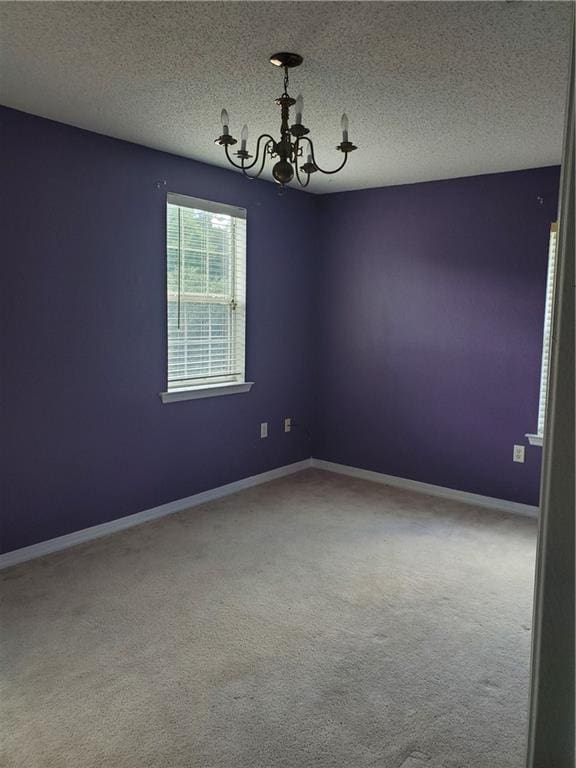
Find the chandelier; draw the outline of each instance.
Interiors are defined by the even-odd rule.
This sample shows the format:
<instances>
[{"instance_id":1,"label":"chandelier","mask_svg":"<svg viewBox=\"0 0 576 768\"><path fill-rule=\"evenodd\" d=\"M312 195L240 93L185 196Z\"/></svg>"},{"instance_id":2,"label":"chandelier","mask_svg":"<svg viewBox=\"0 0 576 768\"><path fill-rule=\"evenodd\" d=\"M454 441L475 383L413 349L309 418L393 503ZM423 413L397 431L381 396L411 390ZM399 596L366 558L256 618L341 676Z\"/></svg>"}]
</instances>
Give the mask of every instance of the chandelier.
<instances>
[{"instance_id":1,"label":"chandelier","mask_svg":"<svg viewBox=\"0 0 576 768\"><path fill-rule=\"evenodd\" d=\"M281 125L280 130L280 138L277 142L270 134L261 134L256 141L255 155L251 155L247 150L248 132L247 124L242 127L240 149L233 153L240 161L236 161L231 157L230 148L238 142L229 132L229 120L227 111L223 109L221 115L223 132L214 142L224 147L228 161L250 178L257 178L263 172L267 159L277 160L271 169L274 180L283 187L295 177L302 188L308 185L312 174L318 172L329 175L337 173L345 167L349 153L358 148L348 140L348 117L344 113L341 118L342 142L335 148L343 154L343 160L337 168L329 170L320 167L316 159L313 142L308 136L310 130L302 124L303 98L300 94L296 100L288 94L289 78L289 69L302 65L303 59L298 53L280 52L271 56L270 63L284 69L284 90L282 95L274 101L280 108ZM290 108L295 105L295 122L290 126ZM302 162L305 156L307 162Z\"/></svg>"}]
</instances>

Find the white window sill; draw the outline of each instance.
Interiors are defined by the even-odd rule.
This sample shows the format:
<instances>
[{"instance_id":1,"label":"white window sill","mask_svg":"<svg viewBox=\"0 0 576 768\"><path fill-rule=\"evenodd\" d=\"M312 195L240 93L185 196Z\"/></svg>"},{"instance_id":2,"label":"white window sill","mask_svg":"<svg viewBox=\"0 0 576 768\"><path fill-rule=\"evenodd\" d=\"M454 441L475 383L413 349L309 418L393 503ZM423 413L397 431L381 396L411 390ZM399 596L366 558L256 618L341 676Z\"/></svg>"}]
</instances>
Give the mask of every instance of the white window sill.
<instances>
[{"instance_id":1,"label":"white window sill","mask_svg":"<svg viewBox=\"0 0 576 768\"><path fill-rule=\"evenodd\" d=\"M543 444L543 435L533 434L528 433L524 436L527 437L530 444L531 445L536 446L540 446L540 448Z\"/></svg>"},{"instance_id":2,"label":"white window sill","mask_svg":"<svg viewBox=\"0 0 576 768\"><path fill-rule=\"evenodd\" d=\"M167 403L195 399L208 398L217 396L237 394L248 392L255 382L233 382L229 383L212 385L207 385L190 389L173 390L159 393L163 403Z\"/></svg>"}]
</instances>

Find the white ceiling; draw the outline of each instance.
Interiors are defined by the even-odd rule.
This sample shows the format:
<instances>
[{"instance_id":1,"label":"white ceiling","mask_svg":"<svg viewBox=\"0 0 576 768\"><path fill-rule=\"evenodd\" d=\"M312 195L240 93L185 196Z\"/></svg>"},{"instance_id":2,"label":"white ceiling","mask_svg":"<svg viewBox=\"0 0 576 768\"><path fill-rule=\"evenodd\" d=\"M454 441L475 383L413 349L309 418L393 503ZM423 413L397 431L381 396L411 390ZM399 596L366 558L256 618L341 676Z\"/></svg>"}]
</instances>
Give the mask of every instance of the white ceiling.
<instances>
[{"instance_id":1,"label":"white ceiling","mask_svg":"<svg viewBox=\"0 0 576 768\"><path fill-rule=\"evenodd\" d=\"M571 2L0 2L1 66L0 95L4 105L216 165L227 165L221 148L212 142L220 132L220 109L227 106L233 134L247 121L252 133L278 133L278 109L273 100L282 90L282 73L267 62L271 52L290 49L304 55L304 65L291 73L291 94L304 93L304 122L310 127L319 163L332 168L342 156L333 149L340 139L339 117L344 109L350 117L350 138L359 146L345 170L333 177L315 175L308 190L320 193L547 165L560 162L568 61Z\"/></svg>"}]
</instances>

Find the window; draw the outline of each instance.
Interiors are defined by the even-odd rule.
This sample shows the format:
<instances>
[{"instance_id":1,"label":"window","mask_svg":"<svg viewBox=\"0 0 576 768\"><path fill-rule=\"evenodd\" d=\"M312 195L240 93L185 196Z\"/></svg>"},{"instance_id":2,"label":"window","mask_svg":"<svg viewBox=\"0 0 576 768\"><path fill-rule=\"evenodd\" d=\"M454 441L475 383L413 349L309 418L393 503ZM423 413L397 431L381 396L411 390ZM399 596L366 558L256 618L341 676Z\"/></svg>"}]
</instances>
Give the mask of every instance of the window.
<instances>
[{"instance_id":1,"label":"window","mask_svg":"<svg viewBox=\"0 0 576 768\"><path fill-rule=\"evenodd\" d=\"M542 445L545 423L551 350L554 298L557 252L557 225L555 221L551 226L549 244L545 307L540 385L537 433L526 435L532 445Z\"/></svg>"},{"instance_id":2,"label":"window","mask_svg":"<svg viewBox=\"0 0 576 768\"><path fill-rule=\"evenodd\" d=\"M245 383L246 245L246 213L244 209L170 193L167 199L167 343L168 350L167 373L167 392L161 394L163 402L248 391L252 383Z\"/></svg>"}]
</instances>

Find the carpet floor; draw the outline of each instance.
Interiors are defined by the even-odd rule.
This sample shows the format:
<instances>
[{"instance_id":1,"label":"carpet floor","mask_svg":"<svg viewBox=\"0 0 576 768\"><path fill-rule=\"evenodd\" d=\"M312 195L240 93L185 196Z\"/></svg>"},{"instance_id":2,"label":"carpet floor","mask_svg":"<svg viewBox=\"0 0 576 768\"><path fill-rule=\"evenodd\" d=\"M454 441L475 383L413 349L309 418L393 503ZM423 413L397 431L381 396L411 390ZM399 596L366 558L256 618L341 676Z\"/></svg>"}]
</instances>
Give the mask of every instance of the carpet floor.
<instances>
[{"instance_id":1,"label":"carpet floor","mask_svg":"<svg viewBox=\"0 0 576 768\"><path fill-rule=\"evenodd\" d=\"M0 765L4 768L470 768L522 768L526 739L530 633L536 521L311 470L2 572L2 669Z\"/></svg>"}]
</instances>

